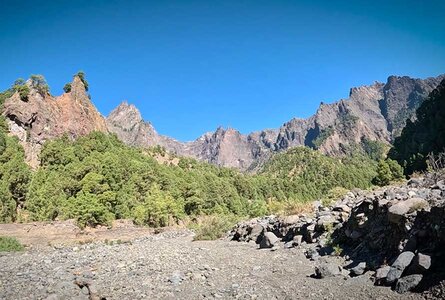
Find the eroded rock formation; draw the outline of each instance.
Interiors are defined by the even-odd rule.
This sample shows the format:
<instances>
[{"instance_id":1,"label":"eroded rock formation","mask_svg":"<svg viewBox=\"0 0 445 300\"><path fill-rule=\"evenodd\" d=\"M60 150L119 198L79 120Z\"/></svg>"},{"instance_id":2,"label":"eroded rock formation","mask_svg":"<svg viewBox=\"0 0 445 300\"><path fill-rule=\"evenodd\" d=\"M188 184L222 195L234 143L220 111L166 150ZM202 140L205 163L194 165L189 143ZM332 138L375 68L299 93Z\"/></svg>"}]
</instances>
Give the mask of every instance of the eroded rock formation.
<instances>
[{"instance_id":1,"label":"eroded rock formation","mask_svg":"<svg viewBox=\"0 0 445 300\"><path fill-rule=\"evenodd\" d=\"M55 98L48 93L43 93L36 88L29 80L26 84L31 89L26 101L22 100L18 92L5 101L3 113L7 120L11 134L17 136L24 147L28 163L34 166L38 166L38 157L42 144L47 140L59 137L65 134L72 138L74 138L85 135L93 131L107 131L105 120L97 110L90 100L83 83L78 76L75 76L71 85L71 91Z\"/></svg>"}]
</instances>

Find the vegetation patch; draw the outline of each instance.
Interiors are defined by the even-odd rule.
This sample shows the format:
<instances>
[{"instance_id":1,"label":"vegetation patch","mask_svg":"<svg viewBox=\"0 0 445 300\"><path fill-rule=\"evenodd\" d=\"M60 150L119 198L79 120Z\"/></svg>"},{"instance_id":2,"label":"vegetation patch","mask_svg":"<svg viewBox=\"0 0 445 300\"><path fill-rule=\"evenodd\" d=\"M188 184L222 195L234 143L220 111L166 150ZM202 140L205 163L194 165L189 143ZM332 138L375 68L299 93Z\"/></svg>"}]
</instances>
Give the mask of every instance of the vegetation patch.
<instances>
[{"instance_id":1,"label":"vegetation patch","mask_svg":"<svg viewBox=\"0 0 445 300\"><path fill-rule=\"evenodd\" d=\"M349 191L349 190L342 187L334 187L328 191L326 195L325 195L321 198L321 202L323 206L327 207L334 203L336 201L340 199L346 195Z\"/></svg>"},{"instance_id":2,"label":"vegetation patch","mask_svg":"<svg viewBox=\"0 0 445 300\"><path fill-rule=\"evenodd\" d=\"M329 128L323 129L321 130L319 135L312 141L312 143L315 149L319 149L324 142L331 136L334 134L334 129L331 127L327 127Z\"/></svg>"},{"instance_id":3,"label":"vegetation patch","mask_svg":"<svg viewBox=\"0 0 445 300\"><path fill-rule=\"evenodd\" d=\"M373 179L373 183L380 186L384 186L389 184L393 181L397 181L402 179L404 178L403 169L397 162L391 159L387 159L385 160L380 160L380 161L377 168L377 176Z\"/></svg>"},{"instance_id":4,"label":"vegetation patch","mask_svg":"<svg viewBox=\"0 0 445 300\"><path fill-rule=\"evenodd\" d=\"M0 252L11 252L22 251L24 250L24 246L15 238L14 237L0 236Z\"/></svg>"},{"instance_id":5,"label":"vegetation patch","mask_svg":"<svg viewBox=\"0 0 445 300\"><path fill-rule=\"evenodd\" d=\"M227 232L231 230L236 223L240 221L240 217L234 216L213 215L209 216L203 217L194 222L190 223L188 227L195 232L194 240L215 240L220 238L224 236Z\"/></svg>"}]
</instances>

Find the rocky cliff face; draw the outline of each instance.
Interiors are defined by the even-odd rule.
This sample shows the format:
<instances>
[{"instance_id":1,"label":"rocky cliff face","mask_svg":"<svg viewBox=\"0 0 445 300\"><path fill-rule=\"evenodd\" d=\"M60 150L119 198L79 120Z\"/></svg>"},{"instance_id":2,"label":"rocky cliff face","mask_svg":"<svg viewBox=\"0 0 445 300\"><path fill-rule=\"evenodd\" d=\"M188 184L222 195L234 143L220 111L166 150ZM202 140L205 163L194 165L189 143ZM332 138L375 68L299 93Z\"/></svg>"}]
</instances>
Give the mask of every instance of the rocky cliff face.
<instances>
[{"instance_id":1,"label":"rocky cliff face","mask_svg":"<svg viewBox=\"0 0 445 300\"><path fill-rule=\"evenodd\" d=\"M177 154L189 156L218 165L236 168L242 170L254 170L274 152L281 151L291 147L304 145L318 149L327 155L336 155L346 153L350 147L361 143L363 139L374 140L390 143L401 132L407 118L413 118L417 108L428 95L440 82L445 76L443 75L435 78L417 79L406 77L389 76L386 84L377 82L368 86L357 87L351 89L349 98L330 104L322 104L314 115L307 119L293 119L277 129L265 130L244 135L233 129L218 128L214 133L207 133L192 142L182 143L167 137L157 134L152 125L143 121L140 114L134 106L123 103L106 118L109 130L116 133L122 140L131 145L145 146L160 145Z\"/></svg>"},{"instance_id":2,"label":"rocky cliff face","mask_svg":"<svg viewBox=\"0 0 445 300\"><path fill-rule=\"evenodd\" d=\"M172 138L158 134L150 122L145 122L142 117L138 109L134 105L129 104L125 101L110 113L106 120L107 127L109 131L116 134L118 138L128 145L139 147L150 147L159 145L164 147L170 151L181 155L185 155L185 142L184 144Z\"/></svg>"},{"instance_id":3,"label":"rocky cliff face","mask_svg":"<svg viewBox=\"0 0 445 300\"><path fill-rule=\"evenodd\" d=\"M30 89L30 91L27 101L23 101L17 92L11 97L5 101L3 114L6 118L11 134L17 136L24 147L28 163L33 166L38 166L38 156L42 145L46 140L55 138L66 134L72 138L88 134L93 131L107 131L105 120L100 114L90 100L83 83L79 77L75 76L71 85L71 91L60 96L54 97L47 93L43 93L33 85L30 80L26 83Z\"/></svg>"}]
</instances>

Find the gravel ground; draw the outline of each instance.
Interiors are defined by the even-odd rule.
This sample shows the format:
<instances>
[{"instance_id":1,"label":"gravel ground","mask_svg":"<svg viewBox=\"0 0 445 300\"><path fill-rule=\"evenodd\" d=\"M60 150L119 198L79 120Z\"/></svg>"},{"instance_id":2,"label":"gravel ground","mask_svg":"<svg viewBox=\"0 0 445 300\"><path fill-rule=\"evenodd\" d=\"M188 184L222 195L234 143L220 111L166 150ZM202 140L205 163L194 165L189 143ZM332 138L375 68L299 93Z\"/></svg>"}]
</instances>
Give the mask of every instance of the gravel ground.
<instances>
[{"instance_id":1,"label":"gravel ground","mask_svg":"<svg viewBox=\"0 0 445 300\"><path fill-rule=\"evenodd\" d=\"M19 253L0 253L0 299L202 299L206 298L237 299L419 299L421 295L413 294L400 295L385 287L375 287L367 275L347 279L340 277L317 279L309 277L313 272L315 263L305 258L303 249L284 249L282 243L276 251L258 249L254 243L242 243L223 240L213 241L193 241L192 233L188 231L172 231L134 239L130 242L110 245L100 242L76 246L35 248Z\"/></svg>"}]
</instances>

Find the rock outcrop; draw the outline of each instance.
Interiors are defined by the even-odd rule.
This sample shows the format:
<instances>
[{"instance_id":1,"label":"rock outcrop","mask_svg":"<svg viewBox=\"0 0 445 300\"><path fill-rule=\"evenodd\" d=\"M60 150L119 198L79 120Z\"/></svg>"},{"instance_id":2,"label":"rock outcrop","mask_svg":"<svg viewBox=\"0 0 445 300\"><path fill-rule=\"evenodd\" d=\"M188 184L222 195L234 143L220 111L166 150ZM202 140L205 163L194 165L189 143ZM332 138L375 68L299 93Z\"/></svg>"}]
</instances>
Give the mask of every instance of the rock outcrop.
<instances>
[{"instance_id":1,"label":"rock outcrop","mask_svg":"<svg viewBox=\"0 0 445 300\"><path fill-rule=\"evenodd\" d=\"M242 170L255 170L275 152L285 150L291 147L303 145L318 149L322 152L329 155L337 155L347 153L351 148L361 144L364 140L377 141L389 143L399 135L405 124L407 118L414 118L416 109L445 76L443 75L435 78L419 79L404 77L390 76L386 84L377 82L371 85L351 89L349 98L330 104L322 104L314 115L307 119L293 119L276 129L265 130L244 135L234 129L225 129L220 127L213 133L206 133L195 141L182 143L170 138L157 134L152 125L143 121L140 114L134 106L124 103L111 113L107 120L109 130L118 134L121 139L130 145L147 146L159 145L164 147L169 151L182 155L193 157L210 163Z\"/></svg>"},{"instance_id":2,"label":"rock outcrop","mask_svg":"<svg viewBox=\"0 0 445 300\"><path fill-rule=\"evenodd\" d=\"M93 131L107 131L105 120L92 103L81 79L76 75L71 84L71 91L55 98L48 93L41 91L33 85L31 81L26 82L30 90L27 101L22 100L18 92L4 102L4 107L3 114L6 118L11 134L18 137L25 150L27 161L32 166L38 166L38 157L42 144L47 140L59 137L65 134L72 138L74 138L85 135Z\"/></svg>"},{"instance_id":3,"label":"rock outcrop","mask_svg":"<svg viewBox=\"0 0 445 300\"><path fill-rule=\"evenodd\" d=\"M145 122L142 117L138 109L134 105L129 104L125 101L120 104L117 108L112 111L106 120L107 127L109 131L116 134L120 140L127 144L127 145L139 147L149 147L159 145L164 147L170 151L175 153L182 154L183 144L171 138L158 134L150 122Z\"/></svg>"}]
</instances>

